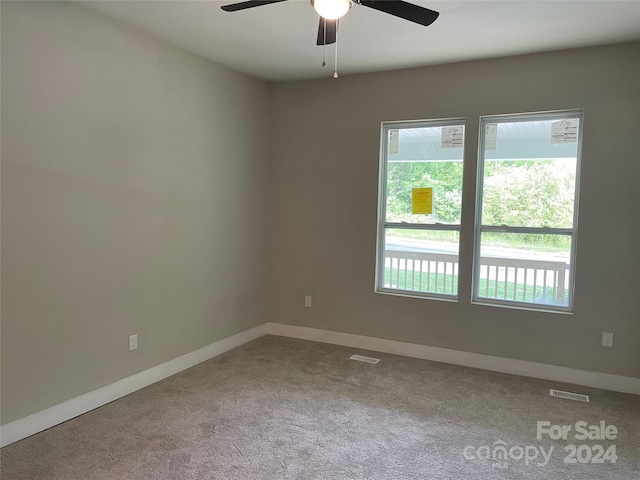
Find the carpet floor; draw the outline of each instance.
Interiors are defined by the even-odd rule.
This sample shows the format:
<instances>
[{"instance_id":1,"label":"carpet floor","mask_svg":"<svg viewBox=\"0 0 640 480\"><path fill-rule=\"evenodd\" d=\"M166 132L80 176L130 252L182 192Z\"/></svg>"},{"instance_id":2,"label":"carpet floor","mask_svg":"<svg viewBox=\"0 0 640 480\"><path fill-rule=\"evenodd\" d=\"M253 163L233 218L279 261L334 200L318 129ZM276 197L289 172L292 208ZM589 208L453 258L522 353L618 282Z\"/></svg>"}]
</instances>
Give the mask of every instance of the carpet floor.
<instances>
[{"instance_id":1,"label":"carpet floor","mask_svg":"<svg viewBox=\"0 0 640 480\"><path fill-rule=\"evenodd\" d=\"M0 450L2 480L243 479L309 479L534 480L638 480L640 476L640 397L636 396L331 345L268 335L107 405ZM550 387L590 395L590 404L550 397ZM354 353L382 359L377 365L348 359ZM565 439L548 436L560 432L562 425L570 426ZM608 427L608 438L602 438L601 421ZM583 429L592 436L582 439Z\"/></svg>"}]
</instances>

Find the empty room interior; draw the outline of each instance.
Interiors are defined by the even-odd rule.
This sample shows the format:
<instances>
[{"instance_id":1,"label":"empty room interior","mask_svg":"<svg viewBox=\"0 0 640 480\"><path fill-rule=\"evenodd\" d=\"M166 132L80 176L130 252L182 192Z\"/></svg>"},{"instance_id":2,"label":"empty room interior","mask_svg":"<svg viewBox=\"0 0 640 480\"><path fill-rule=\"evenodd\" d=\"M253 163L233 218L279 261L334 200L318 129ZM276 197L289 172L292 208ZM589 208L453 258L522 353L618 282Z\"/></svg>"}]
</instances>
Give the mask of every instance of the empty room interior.
<instances>
[{"instance_id":1,"label":"empty room interior","mask_svg":"<svg viewBox=\"0 0 640 480\"><path fill-rule=\"evenodd\" d=\"M444 1L440 0L138 1L91 1L1 1L1 225L0 476L3 480L222 479L638 480L640 466L640 1Z\"/></svg>"}]
</instances>

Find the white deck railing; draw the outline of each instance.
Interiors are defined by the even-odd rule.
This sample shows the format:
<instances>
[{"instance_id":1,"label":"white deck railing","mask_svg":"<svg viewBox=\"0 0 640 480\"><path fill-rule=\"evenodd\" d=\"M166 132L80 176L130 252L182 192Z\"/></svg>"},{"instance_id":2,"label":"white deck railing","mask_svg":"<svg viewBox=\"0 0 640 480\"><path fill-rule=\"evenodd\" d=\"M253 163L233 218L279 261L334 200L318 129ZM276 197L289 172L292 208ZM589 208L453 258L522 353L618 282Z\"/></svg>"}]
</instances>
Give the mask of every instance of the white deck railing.
<instances>
[{"instance_id":1,"label":"white deck railing","mask_svg":"<svg viewBox=\"0 0 640 480\"><path fill-rule=\"evenodd\" d=\"M398 288L402 285L404 290L421 291L435 293L453 294L457 289L456 284L458 273L458 255L398 250L385 250L385 266L389 271L389 282L385 282L385 287L392 288ZM442 281L439 280L442 275Z\"/></svg>"},{"instance_id":2,"label":"white deck railing","mask_svg":"<svg viewBox=\"0 0 640 480\"><path fill-rule=\"evenodd\" d=\"M480 281L479 296L529 302L531 297L535 303L549 303L564 304L567 285L566 262L555 261L493 257L486 256L480 258ZM396 250L385 250L385 268L389 276L385 276L385 287L414 291L449 294L455 294L457 289L458 265L458 255L450 254Z\"/></svg>"}]
</instances>

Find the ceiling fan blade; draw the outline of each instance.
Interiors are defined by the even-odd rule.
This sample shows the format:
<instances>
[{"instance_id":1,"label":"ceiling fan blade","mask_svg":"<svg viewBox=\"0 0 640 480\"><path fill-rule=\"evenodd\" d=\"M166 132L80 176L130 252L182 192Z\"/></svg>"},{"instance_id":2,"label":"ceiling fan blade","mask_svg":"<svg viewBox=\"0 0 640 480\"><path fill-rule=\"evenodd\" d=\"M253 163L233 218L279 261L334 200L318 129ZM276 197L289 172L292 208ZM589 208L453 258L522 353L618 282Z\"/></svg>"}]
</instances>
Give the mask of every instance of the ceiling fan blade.
<instances>
[{"instance_id":1,"label":"ceiling fan blade","mask_svg":"<svg viewBox=\"0 0 640 480\"><path fill-rule=\"evenodd\" d=\"M288 0L250 0L243 2L232 4L222 6L221 9L227 12L233 12L246 9L257 7L270 4L282 2Z\"/></svg>"},{"instance_id":2,"label":"ceiling fan blade","mask_svg":"<svg viewBox=\"0 0 640 480\"><path fill-rule=\"evenodd\" d=\"M317 39L317 45L327 45L332 44L336 42L337 24L338 20L326 20L320 16L319 23ZM326 43L325 40L325 21L326 23Z\"/></svg>"},{"instance_id":3,"label":"ceiling fan blade","mask_svg":"<svg viewBox=\"0 0 640 480\"><path fill-rule=\"evenodd\" d=\"M399 0L360 0L361 5L389 14L399 17L412 22L427 26L433 23L439 17L439 12L434 11L423 7Z\"/></svg>"}]
</instances>

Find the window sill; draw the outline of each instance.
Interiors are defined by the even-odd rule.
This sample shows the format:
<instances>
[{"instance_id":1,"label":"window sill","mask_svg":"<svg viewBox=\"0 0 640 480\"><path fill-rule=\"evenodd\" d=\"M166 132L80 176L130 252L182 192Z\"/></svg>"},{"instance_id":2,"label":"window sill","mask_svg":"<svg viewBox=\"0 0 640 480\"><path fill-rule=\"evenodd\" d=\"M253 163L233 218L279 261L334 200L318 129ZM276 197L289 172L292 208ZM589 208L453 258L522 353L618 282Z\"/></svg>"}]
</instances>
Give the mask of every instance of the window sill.
<instances>
[{"instance_id":1,"label":"window sill","mask_svg":"<svg viewBox=\"0 0 640 480\"><path fill-rule=\"evenodd\" d=\"M573 312L570 307L565 307L553 308L547 305L540 305L539 307L534 304L515 303L493 302L489 299L472 299L470 304L491 307L503 308L521 310L544 313L560 314L565 315L573 315Z\"/></svg>"},{"instance_id":2,"label":"window sill","mask_svg":"<svg viewBox=\"0 0 640 480\"><path fill-rule=\"evenodd\" d=\"M454 303L458 303L458 297L452 295L432 294L421 294L417 292L405 290L398 289L380 288L376 288L373 292L380 294L403 297L413 298L425 300L434 300L447 302Z\"/></svg>"}]
</instances>

